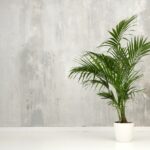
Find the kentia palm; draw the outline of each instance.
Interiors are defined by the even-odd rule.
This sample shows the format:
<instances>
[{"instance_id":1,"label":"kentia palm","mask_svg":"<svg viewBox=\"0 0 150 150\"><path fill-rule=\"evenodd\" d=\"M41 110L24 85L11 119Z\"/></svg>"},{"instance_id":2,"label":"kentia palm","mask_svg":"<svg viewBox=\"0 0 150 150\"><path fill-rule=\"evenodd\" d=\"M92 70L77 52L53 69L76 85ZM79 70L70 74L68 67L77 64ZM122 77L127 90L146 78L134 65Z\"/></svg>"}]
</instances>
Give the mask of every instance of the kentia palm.
<instances>
[{"instance_id":1,"label":"kentia palm","mask_svg":"<svg viewBox=\"0 0 150 150\"><path fill-rule=\"evenodd\" d=\"M127 101L134 96L135 92L139 91L135 86L135 81L137 81L141 76L140 72L135 69L135 67L140 60L143 56L147 55L150 50L150 42L145 37L141 36L133 36L134 28L136 20L136 16L131 17L123 20L116 25L116 27L109 31L110 37L107 41L103 42L99 47L100 51L103 47L107 47L107 53L103 54L102 53L88 52L80 58L79 62L79 66L72 68L69 77L74 77L78 78L81 83L85 85L90 85L94 86L99 90L98 95L105 99L109 100L109 104L116 108L118 114L119 120L118 122L123 123L128 123L125 112L126 106Z\"/></svg>"}]
</instances>

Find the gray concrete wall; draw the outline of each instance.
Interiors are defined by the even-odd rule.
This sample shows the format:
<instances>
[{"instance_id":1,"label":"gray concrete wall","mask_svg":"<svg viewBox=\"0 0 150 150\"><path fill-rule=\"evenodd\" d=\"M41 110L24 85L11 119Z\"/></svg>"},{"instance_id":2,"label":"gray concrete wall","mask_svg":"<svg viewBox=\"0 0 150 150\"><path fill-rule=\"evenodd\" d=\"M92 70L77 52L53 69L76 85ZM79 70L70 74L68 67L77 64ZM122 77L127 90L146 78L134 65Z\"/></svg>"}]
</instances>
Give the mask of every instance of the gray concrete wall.
<instances>
[{"instance_id":1,"label":"gray concrete wall","mask_svg":"<svg viewBox=\"0 0 150 150\"><path fill-rule=\"evenodd\" d=\"M96 95L94 90L89 89L85 89L75 81L68 79L68 71L74 64L73 60L86 50L92 50L107 37L107 30L114 26L117 22L126 17L131 16L138 13L137 32L145 35L150 36L150 1L146 0L0 0L0 126L106 126L110 126L117 118L115 110L107 105L106 101L102 100ZM141 66L144 74L143 78L138 82L138 86L146 89L144 93L138 94L135 101L129 103L128 112L128 116L129 120L134 121L138 125L146 126L150 124L150 57L145 58Z\"/></svg>"}]
</instances>

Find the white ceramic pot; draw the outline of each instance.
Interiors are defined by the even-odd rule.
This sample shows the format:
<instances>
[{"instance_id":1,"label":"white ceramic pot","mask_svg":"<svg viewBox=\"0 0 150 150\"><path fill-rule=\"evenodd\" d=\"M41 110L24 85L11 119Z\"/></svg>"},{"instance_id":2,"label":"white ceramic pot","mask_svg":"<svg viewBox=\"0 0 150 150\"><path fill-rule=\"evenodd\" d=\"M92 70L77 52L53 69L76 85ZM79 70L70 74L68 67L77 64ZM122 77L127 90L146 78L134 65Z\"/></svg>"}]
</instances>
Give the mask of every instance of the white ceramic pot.
<instances>
[{"instance_id":1,"label":"white ceramic pot","mask_svg":"<svg viewBox=\"0 0 150 150\"><path fill-rule=\"evenodd\" d=\"M114 123L115 137L117 141L122 142L129 142L133 139L133 135L134 123Z\"/></svg>"}]
</instances>

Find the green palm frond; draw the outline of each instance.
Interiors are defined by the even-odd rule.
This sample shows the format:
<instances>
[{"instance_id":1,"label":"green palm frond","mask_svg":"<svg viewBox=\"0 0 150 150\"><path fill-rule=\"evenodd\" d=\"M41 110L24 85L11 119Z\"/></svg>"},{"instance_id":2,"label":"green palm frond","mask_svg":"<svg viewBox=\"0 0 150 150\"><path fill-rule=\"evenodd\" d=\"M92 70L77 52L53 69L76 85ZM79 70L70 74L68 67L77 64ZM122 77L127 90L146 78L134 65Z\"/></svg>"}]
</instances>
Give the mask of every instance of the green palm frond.
<instances>
[{"instance_id":1,"label":"green palm frond","mask_svg":"<svg viewBox=\"0 0 150 150\"><path fill-rule=\"evenodd\" d=\"M128 34L129 36L133 30L131 30L131 27L135 26L135 19L137 18L136 14L135 16L130 17L132 18L125 19L121 21L117 24L115 28L114 28L110 31L108 31L111 37L106 41L102 43L99 47L103 46L107 46L111 48L115 48L119 46L120 46L121 42L120 44L121 40L128 40L127 37ZM130 32L127 34L126 31Z\"/></svg>"},{"instance_id":2,"label":"green palm frond","mask_svg":"<svg viewBox=\"0 0 150 150\"><path fill-rule=\"evenodd\" d=\"M127 52L128 58L131 64L136 64L143 56L147 55L150 50L150 42L146 40L148 39L146 38L145 38L141 36L142 37L134 37L130 39L132 40L128 41L127 46Z\"/></svg>"},{"instance_id":3,"label":"green palm frond","mask_svg":"<svg viewBox=\"0 0 150 150\"><path fill-rule=\"evenodd\" d=\"M109 105L110 104L116 107L117 106L117 102L114 95L112 91L108 91L110 92L100 92L96 94L100 96L104 99L111 99L111 101L109 101Z\"/></svg>"},{"instance_id":4,"label":"green palm frond","mask_svg":"<svg viewBox=\"0 0 150 150\"><path fill-rule=\"evenodd\" d=\"M119 70L115 69L117 62L111 57L106 55L93 53L94 52L87 52L81 59L79 63L80 63L81 66L75 67L72 69L69 76L72 77L77 77L75 76L79 75L78 78L82 83L86 83L87 80L93 80L97 79L102 83L103 83L106 88L108 88L108 82L112 84L113 85L116 80L116 72Z\"/></svg>"}]
</instances>

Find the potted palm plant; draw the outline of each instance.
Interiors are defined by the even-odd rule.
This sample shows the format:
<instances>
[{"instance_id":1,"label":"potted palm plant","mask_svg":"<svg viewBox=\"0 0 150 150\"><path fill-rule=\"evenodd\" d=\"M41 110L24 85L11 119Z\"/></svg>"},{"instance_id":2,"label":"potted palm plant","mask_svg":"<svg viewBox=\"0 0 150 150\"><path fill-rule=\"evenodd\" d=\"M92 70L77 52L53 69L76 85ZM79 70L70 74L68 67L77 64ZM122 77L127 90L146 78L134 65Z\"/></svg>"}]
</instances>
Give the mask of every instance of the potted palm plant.
<instances>
[{"instance_id":1,"label":"potted palm plant","mask_svg":"<svg viewBox=\"0 0 150 150\"><path fill-rule=\"evenodd\" d=\"M136 36L132 34L135 24L137 16L132 16L132 17L125 19L121 21L109 32L110 38L101 44L98 48L99 49L103 48L107 49L105 53L98 53L90 51L86 52L78 61L79 65L77 67L73 67L70 72L69 77L77 78L84 85L91 85L96 87L98 92L97 94L102 98L107 100L109 104L115 108L117 112L118 116L118 120L114 124L116 139L119 141L129 141L132 139L132 135L134 123L128 121L126 117L126 105L129 100L132 99L135 93L139 91L135 85L135 83L142 75L136 66L139 62L143 56L147 55L150 50L150 42L145 37L141 36Z\"/></svg>"}]
</instances>

